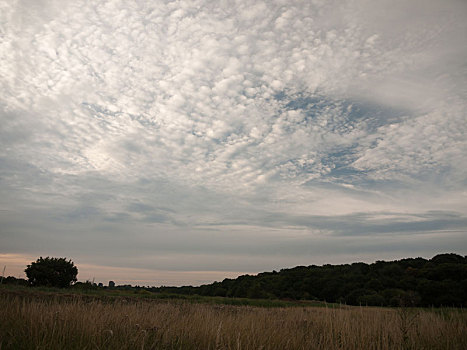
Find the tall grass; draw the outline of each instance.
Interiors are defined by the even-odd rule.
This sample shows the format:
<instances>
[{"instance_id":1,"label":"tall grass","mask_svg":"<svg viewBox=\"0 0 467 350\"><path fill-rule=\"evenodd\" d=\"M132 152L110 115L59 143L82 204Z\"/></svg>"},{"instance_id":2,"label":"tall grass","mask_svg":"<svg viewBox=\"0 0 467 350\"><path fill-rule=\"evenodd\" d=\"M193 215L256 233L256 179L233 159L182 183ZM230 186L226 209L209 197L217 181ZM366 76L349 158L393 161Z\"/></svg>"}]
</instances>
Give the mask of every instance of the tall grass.
<instances>
[{"instance_id":1,"label":"tall grass","mask_svg":"<svg viewBox=\"0 0 467 350\"><path fill-rule=\"evenodd\" d=\"M431 310L391 309L359 307L324 308L309 307L279 308L268 308L190 303L184 302L138 300L134 301L73 298L57 298L41 299L8 294L0 294L0 349L265 349L463 349L467 349L467 312L457 309Z\"/></svg>"}]
</instances>

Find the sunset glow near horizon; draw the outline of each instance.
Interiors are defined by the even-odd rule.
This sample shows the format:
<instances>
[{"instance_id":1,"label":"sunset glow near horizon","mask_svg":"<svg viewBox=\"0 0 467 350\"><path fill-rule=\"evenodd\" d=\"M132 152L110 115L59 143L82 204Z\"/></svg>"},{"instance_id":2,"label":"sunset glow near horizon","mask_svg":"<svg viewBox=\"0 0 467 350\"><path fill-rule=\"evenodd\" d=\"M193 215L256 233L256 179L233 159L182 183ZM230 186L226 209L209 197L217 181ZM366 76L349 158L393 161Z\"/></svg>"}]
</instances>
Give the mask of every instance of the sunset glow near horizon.
<instances>
[{"instance_id":1,"label":"sunset glow near horizon","mask_svg":"<svg viewBox=\"0 0 467 350\"><path fill-rule=\"evenodd\" d=\"M41 256L67 257L77 264L80 279L143 285L197 285L244 274L314 264L364 262L422 256L428 258L442 252L467 253L467 2L458 0L230 1L90 1L25 0L0 2L0 269L7 265L6 274L21 277L27 264Z\"/></svg>"}]
</instances>

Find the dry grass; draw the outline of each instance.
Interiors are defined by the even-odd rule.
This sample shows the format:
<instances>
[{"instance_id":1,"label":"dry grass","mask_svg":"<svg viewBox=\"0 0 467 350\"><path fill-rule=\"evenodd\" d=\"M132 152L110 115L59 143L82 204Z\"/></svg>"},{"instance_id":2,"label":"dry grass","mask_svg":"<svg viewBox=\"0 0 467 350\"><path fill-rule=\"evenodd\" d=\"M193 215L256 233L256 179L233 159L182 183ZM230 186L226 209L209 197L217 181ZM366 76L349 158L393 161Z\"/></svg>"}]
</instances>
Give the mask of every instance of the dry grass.
<instances>
[{"instance_id":1,"label":"dry grass","mask_svg":"<svg viewBox=\"0 0 467 350\"><path fill-rule=\"evenodd\" d=\"M90 300L67 298L35 299L12 295L0 295L0 349L282 349L467 349L467 313L462 310L451 309L437 310L405 310L359 307L325 308L266 308L227 306L173 302L135 301L137 302Z\"/></svg>"}]
</instances>

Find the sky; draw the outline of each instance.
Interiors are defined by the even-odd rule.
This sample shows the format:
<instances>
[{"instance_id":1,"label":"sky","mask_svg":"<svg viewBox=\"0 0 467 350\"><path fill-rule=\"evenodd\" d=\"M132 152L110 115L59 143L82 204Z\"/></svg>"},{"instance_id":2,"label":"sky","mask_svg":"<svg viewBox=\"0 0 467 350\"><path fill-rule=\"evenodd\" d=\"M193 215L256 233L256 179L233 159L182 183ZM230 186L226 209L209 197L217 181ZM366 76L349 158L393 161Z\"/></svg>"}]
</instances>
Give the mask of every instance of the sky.
<instances>
[{"instance_id":1,"label":"sky","mask_svg":"<svg viewBox=\"0 0 467 350\"><path fill-rule=\"evenodd\" d=\"M145 285L198 285L241 275L302 265L387 260L419 256L429 258L444 251L467 255L467 2L460 0L271 0L267 1L25 0L0 0L0 267L6 266L5 275L23 276L26 265L40 256L67 257L79 268L78 279Z\"/></svg>"}]
</instances>

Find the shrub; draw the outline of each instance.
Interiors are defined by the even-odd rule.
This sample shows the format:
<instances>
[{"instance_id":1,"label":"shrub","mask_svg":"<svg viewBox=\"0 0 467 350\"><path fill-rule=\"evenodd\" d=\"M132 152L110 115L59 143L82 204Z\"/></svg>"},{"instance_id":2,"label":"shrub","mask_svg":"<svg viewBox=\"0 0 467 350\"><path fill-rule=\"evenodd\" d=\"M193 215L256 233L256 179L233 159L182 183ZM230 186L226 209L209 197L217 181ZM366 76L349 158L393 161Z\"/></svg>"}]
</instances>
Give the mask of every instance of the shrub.
<instances>
[{"instance_id":1,"label":"shrub","mask_svg":"<svg viewBox=\"0 0 467 350\"><path fill-rule=\"evenodd\" d=\"M78 270L72 261L65 258L53 258L49 257L43 258L41 257L29 265L28 264L25 270L30 286L46 286L62 288L68 287L72 284L77 281Z\"/></svg>"}]
</instances>

